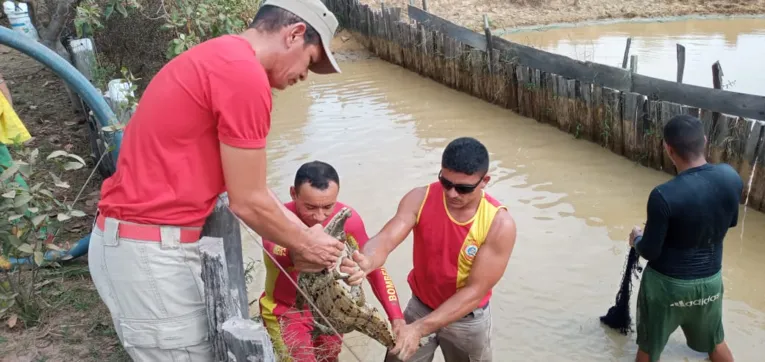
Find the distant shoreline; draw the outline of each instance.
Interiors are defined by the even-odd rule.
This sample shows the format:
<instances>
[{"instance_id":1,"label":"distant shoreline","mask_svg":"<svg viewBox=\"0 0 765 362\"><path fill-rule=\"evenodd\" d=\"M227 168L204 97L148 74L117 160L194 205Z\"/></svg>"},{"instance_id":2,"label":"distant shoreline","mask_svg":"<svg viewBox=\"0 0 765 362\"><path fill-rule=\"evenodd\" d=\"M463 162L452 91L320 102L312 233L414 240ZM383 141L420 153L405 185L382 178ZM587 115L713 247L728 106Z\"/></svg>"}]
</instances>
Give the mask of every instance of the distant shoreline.
<instances>
[{"instance_id":1,"label":"distant shoreline","mask_svg":"<svg viewBox=\"0 0 765 362\"><path fill-rule=\"evenodd\" d=\"M681 21L694 20L713 20L754 19L765 19L765 14L737 14L733 15L725 14L692 14L688 15L660 17L640 18L613 18L592 20L577 22L565 22L535 25L531 25L498 29L493 29L492 34L498 36L526 32L552 30L550 29L570 28L627 23L657 23Z\"/></svg>"}]
</instances>

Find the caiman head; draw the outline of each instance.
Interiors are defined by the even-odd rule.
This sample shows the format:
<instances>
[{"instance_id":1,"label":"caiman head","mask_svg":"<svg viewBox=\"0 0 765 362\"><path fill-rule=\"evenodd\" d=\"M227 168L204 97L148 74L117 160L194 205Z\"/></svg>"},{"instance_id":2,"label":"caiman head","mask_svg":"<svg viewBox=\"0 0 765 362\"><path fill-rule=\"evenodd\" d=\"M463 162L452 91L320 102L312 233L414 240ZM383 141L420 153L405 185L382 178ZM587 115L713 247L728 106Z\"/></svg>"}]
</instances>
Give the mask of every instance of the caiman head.
<instances>
[{"instance_id":1,"label":"caiman head","mask_svg":"<svg viewBox=\"0 0 765 362\"><path fill-rule=\"evenodd\" d=\"M347 277L341 274L339 270L341 258L348 256L348 248L346 243L346 250L338 260L336 268L332 270L325 269L316 273L301 272L300 280L298 282L301 286L310 290L315 288L319 289L324 288L337 278L339 273L341 277ZM352 213L350 208L346 207L337 212L325 227L324 232L336 239L345 242L346 238L344 229L346 221L351 217Z\"/></svg>"}]
</instances>

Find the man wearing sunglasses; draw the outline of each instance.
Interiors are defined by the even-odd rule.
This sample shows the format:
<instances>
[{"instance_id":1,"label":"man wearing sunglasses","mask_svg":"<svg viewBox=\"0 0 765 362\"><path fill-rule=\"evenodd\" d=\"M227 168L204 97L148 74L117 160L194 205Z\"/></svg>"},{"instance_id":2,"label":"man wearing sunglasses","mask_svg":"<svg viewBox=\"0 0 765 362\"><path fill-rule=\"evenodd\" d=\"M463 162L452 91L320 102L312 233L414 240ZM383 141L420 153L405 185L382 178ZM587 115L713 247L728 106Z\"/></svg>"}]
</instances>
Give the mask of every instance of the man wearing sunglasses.
<instances>
[{"instance_id":1,"label":"man wearing sunglasses","mask_svg":"<svg viewBox=\"0 0 765 362\"><path fill-rule=\"evenodd\" d=\"M386 223L380 232L367 242L361 253L353 254L362 272L353 273L348 283L357 283L368 273L382 266L390 253L413 231L414 235L413 256L413 268L408 277L412 297L403 313L407 324L397 329L395 347L389 351L385 361L431 361L439 345L447 361L492 361L490 340L491 318L489 303L491 290L503 275L515 244L516 228L513 218L501 203L486 193L484 189L490 178L488 174L489 155L484 145L474 138L462 137L449 143L443 153L438 181L412 190L403 197L393 218ZM436 335L418 349L421 337Z\"/></svg>"}]
</instances>

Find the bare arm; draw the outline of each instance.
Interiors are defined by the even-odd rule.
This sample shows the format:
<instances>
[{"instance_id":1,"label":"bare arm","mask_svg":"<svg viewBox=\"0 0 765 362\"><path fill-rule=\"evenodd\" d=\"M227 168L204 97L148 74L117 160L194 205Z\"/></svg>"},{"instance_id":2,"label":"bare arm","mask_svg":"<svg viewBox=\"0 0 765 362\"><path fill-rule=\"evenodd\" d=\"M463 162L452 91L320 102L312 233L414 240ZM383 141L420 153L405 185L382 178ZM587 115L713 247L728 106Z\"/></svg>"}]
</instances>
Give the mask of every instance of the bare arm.
<instances>
[{"instance_id":1,"label":"bare arm","mask_svg":"<svg viewBox=\"0 0 765 362\"><path fill-rule=\"evenodd\" d=\"M5 80L2 76L2 74L0 74L0 93L7 99L9 103L10 103L12 107L13 105L11 94L9 89Z\"/></svg>"},{"instance_id":2,"label":"bare arm","mask_svg":"<svg viewBox=\"0 0 765 362\"><path fill-rule=\"evenodd\" d=\"M428 335L468 314L479 306L481 300L491 288L495 286L504 273L515 244L516 236L516 225L511 215L506 210L501 210L496 216L484 243L479 249L465 286L430 314L423 318L416 321L412 324L423 336Z\"/></svg>"},{"instance_id":3,"label":"bare arm","mask_svg":"<svg viewBox=\"0 0 765 362\"><path fill-rule=\"evenodd\" d=\"M290 211L285 207L283 203L275 194L271 189L268 189L269 192L272 198L276 201L279 206L281 210L288 219L299 226L304 226L304 223L298 218L296 214Z\"/></svg>"},{"instance_id":4,"label":"bare arm","mask_svg":"<svg viewBox=\"0 0 765 362\"><path fill-rule=\"evenodd\" d=\"M249 226L264 238L272 241L276 244L290 249L299 250L310 246L310 240L307 227L301 222L294 222L288 215L295 216L286 209L266 185L266 149L240 149L220 143L223 172L229 197L231 210Z\"/></svg>"},{"instance_id":5,"label":"bare arm","mask_svg":"<svg viewBox=\"0 0 765 362\"><path fill-rule=\"evenodd\" d=\"M379 233L367 241L363 247L362 252L369 262L368 265L361 266L365 273L369 273L381 267L384 263L391 251L397 247L409 234L416 224L418 211L425 197L426 191L426 187L419 187L410 191L403 197L398 206L397 212L383 227Z\"/></svg>"}]
</instances>

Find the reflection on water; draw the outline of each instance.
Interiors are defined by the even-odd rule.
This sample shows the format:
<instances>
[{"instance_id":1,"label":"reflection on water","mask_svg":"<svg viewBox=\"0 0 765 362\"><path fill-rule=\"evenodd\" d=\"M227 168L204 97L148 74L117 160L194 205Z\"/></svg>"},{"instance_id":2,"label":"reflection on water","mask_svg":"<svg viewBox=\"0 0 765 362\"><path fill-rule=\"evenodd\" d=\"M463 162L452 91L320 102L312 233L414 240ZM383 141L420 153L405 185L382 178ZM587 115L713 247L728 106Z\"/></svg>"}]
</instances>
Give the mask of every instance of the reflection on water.
<instances>
[{"instance_id":1,"label":"reflection on water","mask_svg":"<svg viewBox=\"0 0 765 362\"><path fill-rule=\"evenodd\" d=\"M502 36L509 40L578 59L621 67L627 37L632 37L630 55L638 55L638 73L675 82L677 71L677 57L676 44L682 44L686 50L686 56L683 82L706 87L712 87L711 65L716 61L720 62L724 72L723 86L728 90L744 93L765 95L765 75L762 71L762 57L765 46L765 19L753 18L738 19L714 19L645 23L617 23L514 33Z\"/></svg>"},{"instance_id":2,"label":"reflection on water","mask_svg":"<svg viewBox=\"0 0 765 362\"><path fill-rule=\"evenodd\" d=\"M492 303L494 322L494 352L496 361L633 361L636 348L633 335L625 337L601 326L598 319L613 303L627 251L626 237L633 225L644 222L646 198L652 187L670 178L666 174L637 165L598 146L452 90L396 66L377 60L342 64L343 74L323 77L312 76L309 81L276 96L269 147L269 184L283 201L289 198L288 190L298 166L315 158L334 164L341 176L340 200L356 208L364 220L370 234L374 235L394 213L399 199L410 189L436 180L442 148L453 138L466 135L477 137L489 148L492 159L488 192L509 206L519 228L517 245L505 275L496 288ZM765 352L765 302L762 289L765 267L758 264L765 256L765 215L749 210L743 235L739 226L730 233L726 243L724 264L726 337L740 361L758 360ZM411 236L391 256L385 264L398 289L403 309L411 295L405 278L412 265ZM366 361L381 361L385 348L354 332L345 337L346 344ZM704 357L687 349L679 330L668 345L662 360L704 361ZM251 242L246 245L246 257L260 258L260 249ZM341 355L341 361L356 361L346 348ZM380 306L366 283L367 300ZM261 293L251 289L251 299Z\"/></svg>"}]
</instances>

